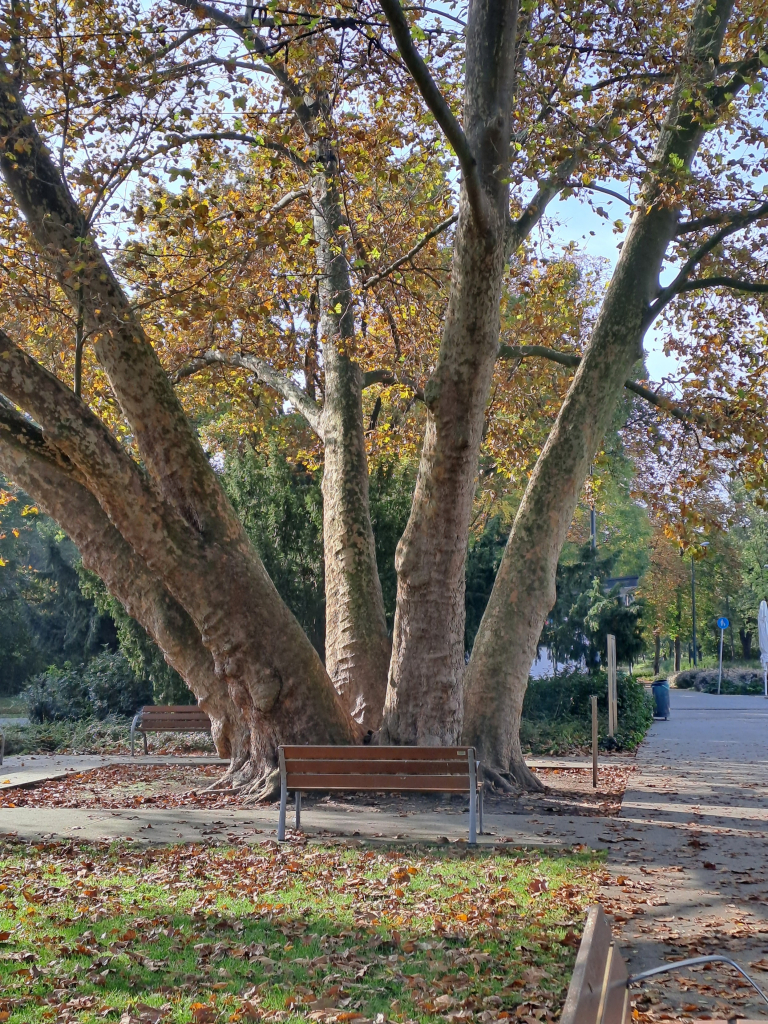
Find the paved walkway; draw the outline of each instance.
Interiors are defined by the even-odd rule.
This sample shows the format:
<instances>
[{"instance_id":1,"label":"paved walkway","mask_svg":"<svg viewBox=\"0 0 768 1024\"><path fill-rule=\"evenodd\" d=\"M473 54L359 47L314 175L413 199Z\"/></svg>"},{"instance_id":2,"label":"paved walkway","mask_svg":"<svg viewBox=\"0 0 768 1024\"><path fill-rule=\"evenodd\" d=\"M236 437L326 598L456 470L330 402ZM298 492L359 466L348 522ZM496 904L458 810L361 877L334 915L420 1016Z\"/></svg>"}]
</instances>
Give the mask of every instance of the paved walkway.
<instances>
[{"instance_id":1,"label":"paved walkway","mask_svg":"<svg viewBox=\"0 0 768 1024\"><path fill-rule=\"evenodd\" d=\"M637 758L639 766L617 819L503 813L502 808L487 813L484 845L506 840L519 844L566 846L578 843L609 850L608 867L613 880L603 888L601 898L616 914L623 948L633 971L701 953L723 951L753 971L764 987L768 987L768 703L763 697L713 696L673 690L671 719L655 723ZM148 843L191 841L258 841L276 836L277 807L242 810L119 810L35 808L0 809L0 832L26 838L134 839ZM399 815L375 807L346 806L341 800L320 807L306 806L301 813L303 830L316 836L401 840L459 841L467 835L467 811L449 803L422 812ZM740 994L719 970L680 975L652 989L655 1010L695 1005L701 1013L738 1009L742 1016L764 1016L760 1002ZM71 758L9 758L0 771L0 784L10 776L2 772L76 771L125 758ZM179 758L137 758L134 763L178 762ZM540 763L562 763L573 759L541 759Z\"/></svg>"},{"instance_id":2,"label":"paved walkway","mask_svg":"<svg viewBox=\"0 0 768 1024\"><path fill-rule=\"evenodd\" d=\"M656 722L638 754L639 772L633 774L633 788L625 794L620 816L610 827L615 837L609 862L613 874L627 881L606 891L606 895L621 903L628 920L622 927L622 945L632 973L656 966L661 962L722 951L753 971L764 988L768 986L768 704L764 697L719 696L672 690L670 720ZM734 1006L732 993L727 1003L717 993L726 975L717 970L699 970L674 976L656 991L670 1006L695 1005L705 1012ZM750 997L739 1009L740 1015L765 1016L766 1004Z\"/></svg>"}]
</instances>

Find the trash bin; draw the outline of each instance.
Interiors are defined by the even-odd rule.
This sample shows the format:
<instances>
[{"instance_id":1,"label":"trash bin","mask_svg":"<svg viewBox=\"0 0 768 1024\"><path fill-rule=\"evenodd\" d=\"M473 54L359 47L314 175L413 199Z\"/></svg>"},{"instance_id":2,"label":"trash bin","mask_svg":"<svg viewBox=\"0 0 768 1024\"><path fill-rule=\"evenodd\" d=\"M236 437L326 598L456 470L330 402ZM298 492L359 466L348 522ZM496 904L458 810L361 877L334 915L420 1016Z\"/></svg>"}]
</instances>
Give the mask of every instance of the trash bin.
<instances>
[{"instance_id":1,"label":"trash bin","mask_svg":"<svg viewBox=\"0 0 768 1024\"><path fill-rule=\"evenodd\" d=\"M654 703L654 717L667 720L670 712L670 689L668 681L665 680L652 683L652 688Z\"/></svg>"}]
</instances>

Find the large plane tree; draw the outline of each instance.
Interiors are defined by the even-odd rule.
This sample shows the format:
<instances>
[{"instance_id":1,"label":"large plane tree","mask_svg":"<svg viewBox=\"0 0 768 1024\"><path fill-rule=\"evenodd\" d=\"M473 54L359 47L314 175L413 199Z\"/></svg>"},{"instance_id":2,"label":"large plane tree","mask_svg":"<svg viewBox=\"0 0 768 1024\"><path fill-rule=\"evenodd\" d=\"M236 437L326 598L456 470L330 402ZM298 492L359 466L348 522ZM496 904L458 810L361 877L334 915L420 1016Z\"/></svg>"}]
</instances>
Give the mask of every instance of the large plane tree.
<instances>
[{"instance_id":1,"label":"large plane tree","mask_svg":"<svg viewBox=\"0 0 768 1024\"><path fill-rule=\"evenodd\" d=\"M764 13L726 3L537 5L508 0L472 0L463 19L389 1L305 10L247 6L241 13L187 0L157 5L148 13L131 5L59 5L54 2L12 6L0 38L0 166L5 184L5 243L23 271L6 258L0 355L0 467L60 522L93 570L155 640L212 716L218 750L233 757L230 780L265 791L279 742L357 742L363 724L394 743L454 743L463 735L478 747L493 776L532 785L516 736L527 672L553 593L556 563L584 480L625 384L718 443L724 416L705 419L632 381L649 325L672 307L699 335L706 320L719 323L732 291L760 300L761 227L768 213L759 181L765 159L762 96ZM241 254L243 266L282 246L272 224L296 203L308 204L313 260L305 312L317 364L300 385L294 372L252 353L211 345L170 375L157 355L169 342L137 296L125 255L110 260L98 215L138 171L193 147L198 175L221 164L207 147L226 143L272 155L285 183ZM323 445L329 640L327 669L277 593L230 506L173 387L205 365L225 362L248 370L302 414ZM591 337L581 356L537 345L500 349L500 308L505 275L559 193L618 197L627 206L630 225ZM499 359L547 359L579 367L526 490L468 668L464 667L464 563L493 372ZM364 387L392 381L414 393L427 411L412 513L397 553L398 595L390 658L370 525L362 396ZM397 312L374 288L452 230L452 267L439 343L418 382L399 375L399 362L363 373L367 294L397 340ZM366 228L363 163L350 172L352 145L392 163L422 138L449 185L456 170L457 214L431 193L432 223L399 238L400 256L379 265ZM728 353L736 385L720 378L713 394L744 438L753 426L736 392L764 387L722 333L708 348ZM403 121L402 139L374 130L373 112L384 109ZM65 379L60 353L72 343L62 325L71 325L76 359L73 380ZM84 401L81 374L86 345L98 383ZM719 313L697 304L700 289L717 289ZM183 219L197 231L209 216L200 202ZM669 283L659 284L665 258L676 268ZM214 69L228 77L229 89L217 87ZM162 279L163 248L152 253Z\"/></svg>"}]
</instances>

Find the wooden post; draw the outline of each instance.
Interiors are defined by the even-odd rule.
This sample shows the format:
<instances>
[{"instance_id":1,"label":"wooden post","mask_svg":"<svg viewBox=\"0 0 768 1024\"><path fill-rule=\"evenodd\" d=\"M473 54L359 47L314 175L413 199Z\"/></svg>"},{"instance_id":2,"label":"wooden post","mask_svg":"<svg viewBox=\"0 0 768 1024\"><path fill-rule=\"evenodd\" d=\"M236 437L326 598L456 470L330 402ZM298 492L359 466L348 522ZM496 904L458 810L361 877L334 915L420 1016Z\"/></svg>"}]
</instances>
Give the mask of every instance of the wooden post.
<instances>
[{"instance_id":1,"label":"wooden post","mask_svg":"<svg viewBox=\"0 0 768 1024\"><path fill-rule=\"evenodd\" d=\"M597 696L594 695L590 697L591 705L592 727L592 780L593 788L597 788L598 782L598 725Z\"/></svg>"},{"instance_id":2,"label":"wooden post","mask_svg":"<svg viewBox=\"0 0 768 1024\"><path fill-rule=\"evenodd\" d=\"M616 640L614 635L609 634L607 637L607 661L608 683L608 733L609 737L613 737L617 729L617 677L616 654Z\"/></svg>"}]
</instances>

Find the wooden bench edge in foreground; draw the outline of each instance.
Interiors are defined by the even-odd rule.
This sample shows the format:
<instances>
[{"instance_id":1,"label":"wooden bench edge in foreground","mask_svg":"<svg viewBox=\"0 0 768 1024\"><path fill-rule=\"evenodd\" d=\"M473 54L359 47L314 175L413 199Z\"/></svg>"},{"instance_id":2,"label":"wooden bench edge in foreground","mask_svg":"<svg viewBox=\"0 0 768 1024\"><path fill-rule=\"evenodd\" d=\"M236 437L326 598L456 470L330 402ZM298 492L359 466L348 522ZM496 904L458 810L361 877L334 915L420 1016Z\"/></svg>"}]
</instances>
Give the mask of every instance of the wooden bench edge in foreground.
<instances>
[{"instance_id":1,"label":"wooden bench edge in foreground","mask_svg":"<svg viewBox=\"0 0 768 1024\"><path fill-rule=\"evenodd\" d=\"M148 705L140 709L133 719L130 735L131 741L131 756L135 756L135 733L139 732L143 738L145 755L148 755L147 732L211 732L211 723L207 714L197 705Z\"/></svg>"},{"instance_id":2,"label":"wooden bench edge in foreground","mask_svg":"<svg viewBox=\"0 0 768 1024\"><path fill-rule=\"evenodd\" d=\"M610 926L601 905L590 907L562 1014L559 1024L626 1024L630 1017L629 1004L628 973L617 943L613 939Z\"/></svg>"},{"instance_id":3,"label":"wooden bench edge in foreground","mask_svg":"<svg viewBox=\"0 0 768 1024\"><path fill-rule=\"evenodd\" d=\"M613 937L608 919L598 903L590 908L559 1024L627 1024L631 1020L630 987L636 983L656 975L703 963L726 963L741 973L768 1004L768 998L750 976L736 963L725 955L701 956L666 964L630 977L617 942ZM765 1020L748 1020L740 1018L738 1024L765 1024ZM725 1020L706 1019L706 1024L726 1024ZM703 1019L695 1024L705 1024Z\"/></svg>"},{"instance_id":4,"label":"wooden bench edge in foreground","mask_svg":"<svg viewBox=\"0 0 768 1024\"><path fill-rule=\"evenodd\" d=\"M341 746L292 746L279 746L278 750L281 785L278 840L285 841L285 823L288 791L294 792L296 804L295 827L300 828L301 792L312 791L454 792L469 793L469 842L475 844L477 833L483 833L483 792L479 780L479 764L473 747Z\"/></svg>"}]
</instances>

